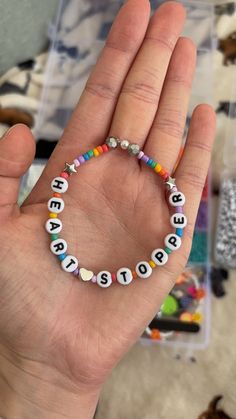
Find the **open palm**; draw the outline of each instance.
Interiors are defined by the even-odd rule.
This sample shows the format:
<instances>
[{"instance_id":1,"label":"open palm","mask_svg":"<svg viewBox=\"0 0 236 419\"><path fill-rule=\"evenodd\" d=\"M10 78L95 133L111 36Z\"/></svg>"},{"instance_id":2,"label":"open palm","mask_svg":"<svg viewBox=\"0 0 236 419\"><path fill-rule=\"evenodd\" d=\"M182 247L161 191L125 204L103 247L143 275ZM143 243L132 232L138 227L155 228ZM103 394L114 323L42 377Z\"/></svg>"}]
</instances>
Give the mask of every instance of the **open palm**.
<instances>
[{"instance_id":1,"label":"open palm","mask_svg":"<svg viewBox=\"0 0 236 419\"><path fill-rule=\"evenodd\" d=\"M17 364L22 360L30 365L29 370L37 374L43 365L74 383L95 387L100 385L117 362L135 341L152 318L187 262L196 215L209 164L210 153L214 135L214 113L208 105L200 105L194 112L184 153L175 174L177 186L186 196L185 211L188 221L181 249L171 254L166 266L156 268L148 280L136 280L126 287L115 284L105 290L94 284L81 281L61 270L60 265L49 249L50 240L43 226L48 217L47 202L51 196L50 183L62 170L66 161L71 163L75 157L103 143L109 134L138 143L143 150L172 173L180 150L195 62L195 47L189 39L179 37L186 13L180 4L168 2L161 6L149 21L149 1L129 0L122 8L114 23L106 44L90 77L72 118L36 186L20 209L16 203L20 177L32 161L35 144L28 129L20 125L11 130L0 142L0 186L1 254L0 279L1 299L0 314L0 347L4 357ZM151 251L158 247L163 247L163 239L170 230L169 209L165 200L163 183L156 174L124 151L115 150L78 167L78 173L70 178L69 188L65 196L65 209L61 217L63 224L63 237L68 243L70 253L78 257L80 265L97 272L104 270L114 272L124 265L133 269L139 260L149 260Z\"/></svg>"}]
</instances>

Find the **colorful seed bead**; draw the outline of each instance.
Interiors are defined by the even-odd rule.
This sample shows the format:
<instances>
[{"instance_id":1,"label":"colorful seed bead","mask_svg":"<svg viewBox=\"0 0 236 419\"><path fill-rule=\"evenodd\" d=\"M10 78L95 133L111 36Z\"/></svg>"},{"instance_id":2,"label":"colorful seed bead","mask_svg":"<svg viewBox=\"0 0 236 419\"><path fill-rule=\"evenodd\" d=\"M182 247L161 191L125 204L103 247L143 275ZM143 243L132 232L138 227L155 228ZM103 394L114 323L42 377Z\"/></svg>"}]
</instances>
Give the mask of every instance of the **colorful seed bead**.
<instances>
[{"instance_id":1,"label":"colorful seed bead","mask_svg":"<svg viewBox=\"0 0 236 419\"><path fill-rule=\"evenodd\" d=\"M101 154L103 153L103 150L102 146L98 146L97 149L100 155Z\"/></svg>"},{"instance_id":2,"label":"colorful seed bead","mask_svg":"<svg viewBox=\"0 0 236 419\"><path fill-rule=\"evenodd\" d=\"M168 254L171 254L172 250L167 247L163 250Z\"/></svg>"},{"instance_id":3,"label":"colorful seed bead","mask_svg":"<svg viewBox=\"0 0 236 419\"><path fill-rule=\"evenodd\" d=\"M156 173L159 173L162 169L161 165L158 163L157 162L157 166L156 164L154 171L155 170Z\"/></svg>"},{"instance_id":4,"label":"colorful seed bead","mask_svg":"<svg viewBox=\"0 0 236 419\"><path fill-rule=\"evenodd\" d=\"M132 273L134 279L138 278L138 276L135 270L133 270Z\"/></svg>"},{"instance_id":5,"label":"colorful seed bead","mask_svg":"<svg viewBox=\"0 0 236 419\"><path fill-rule=\"evenodd\" d=\"M80 166L80 163L78 159L75 159L74 162L75 166L78 167Z\"/></svg>"},{"instance_id":6,"label":"colorful seed bead","mask_svg":"<svg viewBox=\"0 0 236 419\"><path fill-rule=\"evenodd\" d=\"M64 254L61 254L57 256L60 261L62 261L66 258L67 254L66 253L62 253Z\"/></svg>"},{"instance_id":7,"label":"colorful seed bead","mask_svg":"<svg viewBox=\"0 0 236 419\"><path fill-rule=\"evenodd\" d=\"M78 159L80 163L81 164L85 163L85 160L83 156L81 154L78 158Z\"/></svg>"},{"instance_id":8,"label":"colorful seed bead","mask_svg":"<svg viewBox=\"0 0 236 419\"><path fill-rule=\"evenodd\" d=\"M86 153L82 156L84 157L85 161L89 160L90 157L88 153Z\"/></svg>"},{"instance_id":9,"label":"colorful seed bead","mask_svg":"<svg viewBox=\"0 0 236 419\"><path fill-rule=\"evenodd\" d=\"M112 282L116 282L116 278L117 280L116 275L115 273L114 273L111 274L112 278Z\"/></svg>"},{"instance_id":10,"label":"colorful seed bead","mask_svg":"<svg viewBox=\"0 0 236 419\"><path fill-rule=\"evenodd\" d=\"M90 158L94 156L93 150L89 150L88 153L88 154Z\"/></svg>"},{"instance_id":11,"label":"colorful seed bead","mask_svg":"<svg viewBox=\"0 0 236 419\"><path fill-rule=\"evenodd\" d=\"M149 157L144 154L141 159L143 161L146 163L148 162L149 158Z\"/></svg>"},{"instance_id":12,"label":"colorful seed bead","mask_svg":"<svg viewBox=\"0 0 236 419\"><path fill-rule=\"evenodd\" d=\"M53 197L56 197L60 198L61 196L61 194L54 192L53 195Z\"/></svg>"},{"instance_id":13,"label":"colorful seed bead","mask_svg":"<svg viewBox=\"0 0 236 419\"><path fill-rule=\"evenodd\" d=\"M157 164L157 163L153 161L151 165L151 168L155 169L155 168Z\"/></svg>"},{"instance_id":14,"label":"colorful seed bead","mask_svg":"<svg viewBox=\"0 0 236 419\"><path fill-rule=\"evenodd\" d=\"M105 144L102 145L103 152L105 152L109 151L109 149L107 145Z\"/></svg>"},{"instance_id":15,"label":"colorful seed bead","mask_svg":"<svg viewBox=\"0 0 236 419\"><path fill-rule=\"evenodd\" d=\"M63 179L68 179L69 178L69 174L66 172L62 172L60 175L60 177L65 178Z\"/></svg>"},{"instance_id":16,"label":"colorful seed bead","mask_svg":"<svg viewBox=\"0 0 236 419\"><path fill-rule=\"evenodd\" d=\"M99 152L96 147L95 149L94 147L93 152L94 156L97 157L99 156Z\"/></svg>"},{"instance_id":17,"label":"colorful seed bead","mask_svg":"<svg viewBox=\"0 0 236 419\"><path fill-rule=\"evenodd\" d=\"M58 214L54 213L49 213L49 217L52 218L57 218Z\"/></svg>"},{"instance_id":18,"label":"colorful seed bead","mask_svg":"<svg viewBox=\"0 0 236 419\"><path fill-rule=\"evenodd\" d=\"M58 239L58 234L51 234L51 240L53 241L57 239Z\"/></svg>"},{"instance_id":19,"label":"colorful seed bead","mask_svg":"<svg viewBox=\"0 0 236 419\"><path fill-rule=\"evenodd\" d=\"M150 259L149 264L151 267L151 268L155 268L156 266L156 264L151 260Z\"/></svg>"},{"instance_id":20,"label":"colorful seed bead","mask_svg":"<svg viewBox=\"0 0 236 419\"><path fill-rule=\"evenodd\" d=\"M152 165L153 161L150 157L148 161L147 160L147 165L150 166Z\"/></svg>"},{"instance_id":21,"label":"colorful seed bead","mask_svg":"<svg viewBox=\"0 0 236 419\"><path fill-rule=\"evenodd\" d=\"M142 159L143 155L144 157L144 152L142 151L140 151L137 157L138 159Z\"/></svg>"}]
</instances>

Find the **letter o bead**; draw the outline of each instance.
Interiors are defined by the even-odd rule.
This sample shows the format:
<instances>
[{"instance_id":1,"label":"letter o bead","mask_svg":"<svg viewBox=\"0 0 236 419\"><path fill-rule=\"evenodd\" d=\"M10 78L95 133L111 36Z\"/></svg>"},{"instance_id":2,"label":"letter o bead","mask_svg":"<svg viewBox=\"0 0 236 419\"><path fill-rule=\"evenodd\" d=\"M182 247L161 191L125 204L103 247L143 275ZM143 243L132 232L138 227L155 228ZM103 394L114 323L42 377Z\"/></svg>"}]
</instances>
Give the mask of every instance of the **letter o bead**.
<instances>
[{"instance_id":1,"label":"letter o bead","mask_svg":"<svg viewBox=\"0 0 236 419\"><path fill-rule=\"evenodd\" d=\"M60 239L60 238L51 242L50 247L51 250L53 254L58 255L65 253L67 249L67 243L64 239Z\"/></svg>"},{"instance_id":2,"label":"letter o bead","mask_svg":"<svg viewBox=\"0 0 236 419\"><path fill-rule=\"evenodd\" d=\"M66 179L62 177L55 177L51 183L51 188L54 192L61 193L65 193L67 191L68 187L68 183Z\"/></svg>"},{"instance_id":3,"label":"letter o bead","mask_svg":"<svg viewBox=\"0 0 236 419\"><path fill-rule=\"evenodd\" d=\"M46 231L50 234L57 234L61 232L62 228L62 223L60 219L56 218L51 218L49 219L48 219L45 225Z\"/></svg>"},{"instance_id":4,"label":"letter o bead","mask_svg":"<svg viewBox=\"0 0 236 419\"><path fill-rule=\"evenodd\" d=\"M177 235L173 233L171 233L166 236L164 241L167 248L168 248L173 251L173 250L177 250L181 245L181 238Z\"/></svg>"},{"instance_id":5,"label":"letter o bead","mask_svg":"<svg viewBox=\"0 0 236 419\"><path fill-rule=\"evenodd\" d=\"M140 261L136 266L135 270L138 276L138 277L146 279L146 278L150 277L152 273L152 269L148 262L144 261Z\"/></svg>"},{"instance_id":6,"label":"letter o bead","mask_svg":"<svg viewBox=\"0 0 236 419\"><path fill-rule=\"evenodd\" d=\"M53 197L48 202L48 208L50 212L58 214L64 210L64 202L61 198Z\"/></svg>"},{"instance_id":7,"label":"letter o bead","mask_svg":"<svg viewBox=\"0 0 236 419\"><path fill-rule=\"evenodd\" d=\"M120 268L117 272L117 282L118 282L123 285L127 285L131 283L133 278L132 271L128 268L127 268L123 267L125 268Z\"/></svg>"},{"instance_id":8,"label":"letter o bead","mask_svg":"<svg viewBox=\"0 0 236 419\"><path fill-rule=\"evenodd\" d=\"M169 203L173 206L175 207L182 206L185 204L185 195L181 192L177 191L170 194L169 199Z\"/></svg>"},{"instance_id":9,"label":"letter o bead","mask_svg":"<svg viewBox=\"0 0 236 419\"><path fill-rule=\"evenodd\" d=\"M106 271L100 271L97 275L97 283L100 287L105 288L109 287L112 283L112 277L110 272Z\"/></svg>"},{"instance_id":10,"label":"letter o bead","mask_svg":"<svg viewBox=\"0 0 236 419\"><path fill-rule=\"evenodd\" d=\"M161 266L167 263L168 259L168 255L163 249L159 248L157 248L152 252L151 257L152 260L156 265Z\"/></svg>"},{"instance_id":11,"label":"letter o bead","mask_svg":"<svg viewBox=\"0 0 236 419\"><path fill-rule=\"evenodd\" d=\"M67 255L63 261L61 263L62 269L67 272L73 272L77 269L78 265L78 261L77 258L71 255Z\"/></svg>"}]
</instances>

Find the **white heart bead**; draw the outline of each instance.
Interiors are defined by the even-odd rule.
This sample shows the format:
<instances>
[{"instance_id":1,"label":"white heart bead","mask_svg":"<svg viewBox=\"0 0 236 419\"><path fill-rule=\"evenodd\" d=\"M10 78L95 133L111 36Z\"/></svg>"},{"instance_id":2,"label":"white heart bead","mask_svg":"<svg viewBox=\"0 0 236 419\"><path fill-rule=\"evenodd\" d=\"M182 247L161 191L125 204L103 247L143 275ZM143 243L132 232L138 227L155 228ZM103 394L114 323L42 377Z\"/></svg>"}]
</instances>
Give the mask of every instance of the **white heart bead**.
<instances>
[{"instance_id":1,"label":"white heart bead","mask_svg":"<svg viewBox=\"0 0 236 419\"><path fill-rule=\"evenodd\" d=\"M73 272L77 269L78 265L78 261L77 258L71 255L67 255L63 261L62 259L61 265L64 271L69 272Z\"/></svg>"},{"instance_id":2,"label":"white heart bead","mask_svg":"<svg viewBox=\"0 0 236 419\"><path fill-rule=\"evenodd\" d=\"M51 251L56 255L59 255L65 253L67 249L67 243L64 239L60 239L60 238L51 242L50 247Z\"/></svg>"},{"instance_id":3,"label":"white heart bead","mask_svg":"<svg viewBox=\"0 0 236 419\"><path fill-rule=\"evenodd\" d=\"M133 277L132 272L129 268L127 268L123 267L125 268L120 268L117 272L117 282L118 282L123 285L127 285L132 282Z\"/></svg>"},{"instance_id":4,"label":"white heart bead","mask_svg":"<svg viewBox=\"0 0 236 419\"><path fill-rule=\"evenodd\" d=\"M165 246L171 250L176 250L180 247L182 242L181 243L181 238L177 235L173 233L166 235L164 242L165 242Z\"/></svg>"},{"instance_id":5,"label":"white heart bead","mask_svg":"<svg viewBox=\"0 0 236 419\"><path fill-rule=\"evenodd\" d=\"M109 287L112 283L112 277L110 272L106 271L102 271L97 274L97 283L100 287L105 288Z\"/></svg>"},{"instance_id":6,"label":"white heart bead","mask_svg":"<svg viewBox=\"0 0 236 419\"><path fill-rule=\"evenodd\" d=\"M48 208L50 212L58 214L64 210L64 202L61 198L53 197L48 202Z\"/></svg>"},{"instance_id":7,"label":"white heart bead","mask_svg":"<svg viewBox=\"0 0 236 419\"><path fill-rule=\"evenodd\" d=\"M84 281L89 281L93 278L94 274L93 272L88 270L84 268L80 268L80 273L79 271L80 278Z\"/></svg>"},{"instance_id":8,"label":"white heart bead","mask_svg":"<svg viewBox=\"0 0 236 419\"><path fill-rule=\"evenodd\" d=\"M146 278L150 277L152 273L152 269L148 262L144 261L142 261L137 264L135 269L138 276L138 277L142 278Z\"/></svg>"},{"instance_id":9,"label":"white heart bead","mask_svg":"<svg viewBox=\"0 0 236 419\"><path fill-rule=\"evenodd\" d=\"M185 204L185 196L182 192L178 192L178 191L170 194L169 199L169 203L173 206L175 207L182 206Z\"/></svg>"},{"instance_id":10,"label":"white heart bead","mask_svg":"<svg viewBox=\"0 0 236 419\"><path fill-rule=\"evenodd\" d=\"M51 234L57 234L61 232L62 228L62 223L60 219L56 218L51 218L49 219L48 219L45 225L46 231Z\"/></svg>"},{"instance_id":11,"label":"white heart bead","mask_svg":"<svg viewBox=\"0 0 236 419\"><path fill-rule=\"evenodd\" d=\"M176 228L182 228L186 227L187 223L187 218L184 214L178 213L176 213L171 216L170 221L171 225Z\"/></svg>"},{"instance_id":12,"label":"white heart bead","mask_svg":"<svg viewBox=\"0 0 236 419\"><path fill-rule=\"evenodd\" d=\"M158 248L152 251L151 258L152 260L155 264L160 266L166 264L168 260L168 255L163 249L159 248Z\"/></svg>"},{"instance_id":13,"label":"white heart bead","mask_svg":"<svg viewBox=\"0 0 236 419\"><path fill-rule=\"evenodd\" d=\"M51 189L55 192L60 193L64 193L66 192L68 188L68 184L67 180L61 177L57 177L53 179L51 183Z\"/></svg>"}]
</instances>

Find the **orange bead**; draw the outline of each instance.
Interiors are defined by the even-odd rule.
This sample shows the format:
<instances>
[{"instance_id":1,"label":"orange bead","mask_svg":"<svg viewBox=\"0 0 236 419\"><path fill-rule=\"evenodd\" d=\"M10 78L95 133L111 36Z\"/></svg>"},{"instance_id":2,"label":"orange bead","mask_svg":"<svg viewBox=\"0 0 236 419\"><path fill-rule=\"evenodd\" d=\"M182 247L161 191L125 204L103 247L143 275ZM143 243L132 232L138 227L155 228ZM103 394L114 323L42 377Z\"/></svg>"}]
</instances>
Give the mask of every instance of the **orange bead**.
<instances>
[{"instance_id":1,"label":"orange bead","mask_svg":"<svg viewBox=\"0 0 236 419\"><path fill-rule=\"evenodd\" d=\"M103 152L102 146L97 146L96 149L98 150L99 154L102 154Z\"/></svg>"},{"instance_id":2,"label":"orange bead","mask_svg":"<svg viewBox=\"0 0 236 419\"><path fill-rule=\"evenodd\" d=\"M132 271L133 278L136 279L138 277L136 271Z\"/></svg>"},{"instance_id":3,"label":"orange bead","mask_svg":"<svg viewBox=\"0 0 236 419\"><path fill-rule=\"evenodd\" d=\"M201 288L197 290L196 293L196 299L200 300L201 299L205 297L206 293L206 291L202 288Z\"/></svg>"},{"instance_id":4,"label":"orange bead","mask_svg":"<svg viewBox=\"0 0 236 419\"><path fill-rule=\"evenodd\" d=\"M167 174L168 176L168 174L164 168L162 168L159 173L160 176L165 177Z\"/></svg>"},{"instance_id":5,"label":"orange bead","mask_svg":"<svg viewBox=\"0 0 236 419\"><path fill-rule=\"evenodd\" d=\"M152 329L151 335L151 339L154 340L160 340L161 338L160 331L157 329Z\"/></svg>"},{"instance_id":6,"label":"orange bead","mask_svg":"<svg viewBox=\"0 0 236 419\"><path fill-rule=\"evenodd\" d=\"M55 197L60 198L61 196L61 194L55 192L54 194L53 192L53 197Z\"/></svg>"}]
</instances>

